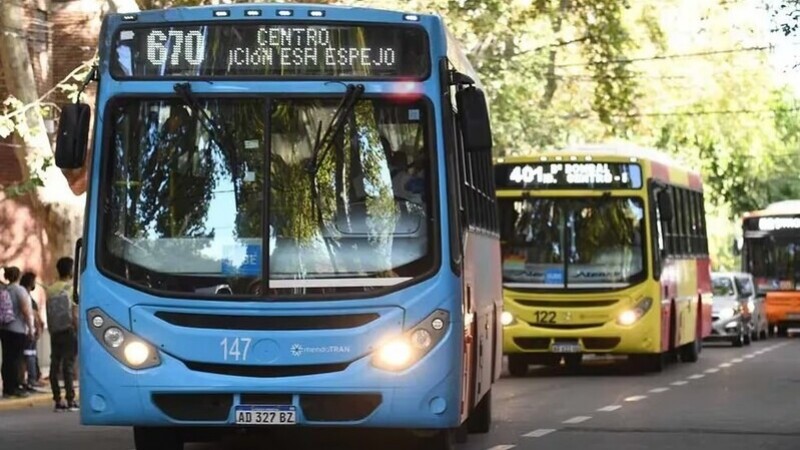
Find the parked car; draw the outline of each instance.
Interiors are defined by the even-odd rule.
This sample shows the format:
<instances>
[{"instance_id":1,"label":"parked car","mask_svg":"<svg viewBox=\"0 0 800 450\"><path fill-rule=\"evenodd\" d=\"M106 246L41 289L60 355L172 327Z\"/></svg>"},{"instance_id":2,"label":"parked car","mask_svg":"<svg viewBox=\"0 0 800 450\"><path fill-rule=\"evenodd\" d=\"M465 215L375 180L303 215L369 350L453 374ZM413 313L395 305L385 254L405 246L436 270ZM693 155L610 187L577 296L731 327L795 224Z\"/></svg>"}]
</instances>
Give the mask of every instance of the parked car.
<instances>
[{"instance_id":1,"label":"parked car","mask_svg":"<svg viewBox=\"0 0 800 450\"><path fill-rule=\"evenodd\" d=\"M752 340L767 339L769 336L769 325L766 312L765 297L757 295L753 276L747 273L732 273L736 291L739 298L744 304L745 308L745 317L750 329Z\"/></svg>"},{"instance_id":2,"label":"parked car","mask_svg":"<svg viewBox=\"0 0 800 450\"><path fill-rule=\"evenodd\" d=\"M736 347L751 344L751 336L747 306L748 299L742 299L736 287L735 275L731 273L712 273L713 306L712 311L712 334L705 339L712 341L728 340Z\"/></svg>"}]
</instances>

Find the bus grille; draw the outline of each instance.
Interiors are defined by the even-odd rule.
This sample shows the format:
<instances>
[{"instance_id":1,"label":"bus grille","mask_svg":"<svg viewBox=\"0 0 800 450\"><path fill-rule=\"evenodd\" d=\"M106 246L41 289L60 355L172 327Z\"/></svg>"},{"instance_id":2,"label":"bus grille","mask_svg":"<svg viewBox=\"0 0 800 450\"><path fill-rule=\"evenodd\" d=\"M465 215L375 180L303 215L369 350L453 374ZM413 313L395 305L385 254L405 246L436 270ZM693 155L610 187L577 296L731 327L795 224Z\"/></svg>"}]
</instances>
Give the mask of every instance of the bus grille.
<instances>
[{"instance_id":1,"label":"bus grille","mask_svg":"<svg viewBox=\"0 0 800 450\"><path fill-rule=\"evenodd\" d=\"M562 308L588 308L607 307L616 304L619 300L595 300L583 301L561 300L531 300L516 299L514 301L523 306L533 307Z\"/></svg>"},{"instance_id":2,"label":"bus grille","mask_svg":"<svg viewBox=\"0 0 800 450\"><path fill-rule=\"evenodd\" d=\"M153 394L152 399L155 405L165 414L174 420L183 421L202 421L206 422L227 420L233 402L233 398L231 394Z\"/></svg>"},{"instance_id":3,"label":"bus grille","mask_svg":"<svg viewBox=\"0 0 800 450\"><path fill-rule=\"evenodd\" d=\"M535 323L530 323L531 326L539 328L559 330L570 330L587 329L600 327L604 325L604 323L575 324L557 324Z\"/></svg>"},{"instance_id":4,"label":"bus grille","mask_svg":"<svg viewBox=\"0 0 800 450\"><path fill-rule=\"evenodd\" d=\"M305 394L300 396L300 405L307 420L318 422L342 422L362 420L370 415L382 402L382 396L378 394Z\"/></svg>"},{"instance_id":5,"label":"bus grille","mask_svg":"<svg viewBox=\"0 0 800 450\"><path fill-rule=\"evenodd\" d=\"M621 338L615 337L607 338L582 338L583 345L586 350L610 350L614 348L620 344Z\"/></svg>"},{"instance_id":6,"label":"bus grille","mask_svg":"<svg viewBox=\"0 0 800 450\"><path fill-rule=\"evenodd\" d=\"M173 325L191 328L237 330L278 331L313 330L329 330L357 328L378 319L379 315L374 313L339 315L305 316L253 316L197 314L158 311L155 316Z\"/></svg>"},{"instance_id":7,"label":"bus grille","mask_svg":"<svg viewBox=\"0 0 800 450\"><path fill-rule=\"evenodd\" d=\"M514 342L521 348L527 350L545 350L549 349L551 338L535 338L525 337L523 338L514 338Z\"/></svg>"},{"instance_id":8,"label":"bus grille","mask_svg":"<svg viewBox=\"0 0 800 450\"><path fill-rule=\"evenodd\" d=\"M317 375L344 371L352 362L334 363L327 364L272 366L234 365L183 361L190 370L201 372L244 377L269 378Z\"/></svg>"}]
</instances>

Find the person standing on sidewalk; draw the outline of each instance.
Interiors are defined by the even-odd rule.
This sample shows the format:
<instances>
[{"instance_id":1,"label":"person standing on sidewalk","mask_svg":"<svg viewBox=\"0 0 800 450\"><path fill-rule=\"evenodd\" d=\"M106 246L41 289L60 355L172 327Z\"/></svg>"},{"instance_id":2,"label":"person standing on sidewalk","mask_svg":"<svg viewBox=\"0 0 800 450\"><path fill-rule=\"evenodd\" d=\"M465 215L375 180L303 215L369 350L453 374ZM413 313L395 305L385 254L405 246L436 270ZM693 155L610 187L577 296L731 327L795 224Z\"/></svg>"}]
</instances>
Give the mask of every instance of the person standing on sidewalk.
<instances>
[{"instance_id":1,"label":"person standing on sidewalk","mask_svg":"<svg viewBox=\"0 0 800 450\"><path fill-rule=\"evenodd\" d=\"M25 363L25 371L27 374L27 380L25 387L28 392L39 392L36 387L40 377L38 366L38 355L37 351L38 343L43 331L43 324L36 301L33 298L32 293L36 287L36 275L32 272L25 272L20 279L20 284L28 293L34 318L35 333L28 341L24 351Z\"/></svg>"},{"instance_id":2,"label":"person standing on sidewalk","mask_svg":"<svg viewBox=\"0 0 800 450\"><path fill-rule=\"evenodd\" d=\"M24 288L19 285L20 271L18 267L5 267L4 276L9 283L0 293L0 340L2 344L2 366L3 398L23 398L29 395L21 389L23 382L20 378L21 368L24 361L24 351L28 338L34 334L35 330L34 321L28 293Z\"/></svg>"},{"instance_id":3,"label":"person standing on sidewalk","mask_svg":"<svg viewBox=\"0 0 800 450\"><path fill-rule=\"evenodd\" d=\"M47 291L47 301L46 306L47 322L51 338L51 357L50 380L56 412L71 411L78 411L79 407L75 399L75 392L73 382L74 366L77 350L77 322L78 318L77 307L72 297L73 289L73 258L63 257L57 261L56 267L60 279L50 286ZM62 398L59 382L59 374L63 375L66 398L66 404Z\"/></svg>"}]
</instances>

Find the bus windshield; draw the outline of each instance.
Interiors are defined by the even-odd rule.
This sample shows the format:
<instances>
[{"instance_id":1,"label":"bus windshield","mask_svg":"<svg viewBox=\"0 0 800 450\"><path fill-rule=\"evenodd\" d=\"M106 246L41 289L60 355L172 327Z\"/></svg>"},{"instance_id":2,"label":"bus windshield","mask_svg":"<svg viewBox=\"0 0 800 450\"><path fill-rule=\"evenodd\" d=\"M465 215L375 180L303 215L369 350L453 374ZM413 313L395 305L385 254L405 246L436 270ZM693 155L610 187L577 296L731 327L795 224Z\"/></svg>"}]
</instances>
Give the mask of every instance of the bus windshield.
<instances>
[{"instance_id":1,"label":"bus windshield","mask_svg":"<svg viewBox=\"0 0 800 450\"><path fill-rule=\"evenodd\" d=\"M503 199L499 202L503 259L503 276L506 287L526 289L587 289L606 290L626 287L645 278L644 240L644 207L641 198L603 196L592 198L547 198Z\"/></svg>"},{"instance_id":2,"label":"bus windshield","mask_svg":"<svg viewBox=\"0 0 800 450\"><path fill-rule=\"evenodd\" d=\"M800 238L789 236L768 235L760 238L745 238L746 252L745 265L748 272L752 274L756 282L758 292L764 292L774 290L795 290L800 282Z\"/></svg>"},{"instance_id":3,"label":"bus windshield","mask_svg":"<svg viewBox=\"0 0 800 450\"><path fill-rule=\"evenodd\" d=\"M112 106L110 152L106 165L100 261L102 269L129 284L169 293L184 293L196 296L329 293L363 291L395 285L432 270L433 258L431 220L431 159L425 105L412 102L396 103L379 99L359 100L329 145L318 145L338 106L339 98L303 99L200 99L191 107L178 100L137 99L120 101ZM269 251L261 249L266 239Z\"/></svg>"}]
</instances>

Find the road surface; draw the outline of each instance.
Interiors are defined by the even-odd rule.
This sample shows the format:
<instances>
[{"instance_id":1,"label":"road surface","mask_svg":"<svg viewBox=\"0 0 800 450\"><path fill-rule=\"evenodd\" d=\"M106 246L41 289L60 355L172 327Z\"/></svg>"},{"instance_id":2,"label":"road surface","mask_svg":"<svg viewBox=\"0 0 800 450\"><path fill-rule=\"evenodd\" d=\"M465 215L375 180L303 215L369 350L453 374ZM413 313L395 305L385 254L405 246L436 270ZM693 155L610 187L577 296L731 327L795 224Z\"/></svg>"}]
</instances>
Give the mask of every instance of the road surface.
<instances>
[{"instance_id":1,"label":"road surface","mask_svg":"<svg viewBox=\"0 0 800 450\"><path fill-rule=\"evenodd\" d=\"M494 424L490 434L470 436L469 442L458 446L459 450L669 450L677 449L728 450L794 450L800 447L800 415L797 408L800 385L800 338L766 340L741 349L715 344L706 345L698 363L671 365L661 374L642 374L619 362L602 360L590 361L577 374L558 368L534 368L526 378L503 378L494 388ZM130 450L134 448L130 430L126 428L82 428L75 413L53 413L48 406L21 410L0 412L0 450L53 450L76 449L99 450ZM254 438L240 437L213 444L190 444L186 449L197 450L242 449L246 448L348 450L408 450L414 448L413 442L396 433L340 432L298 430L298 433L279 433Z\"/></svg>"}]
</instances>

